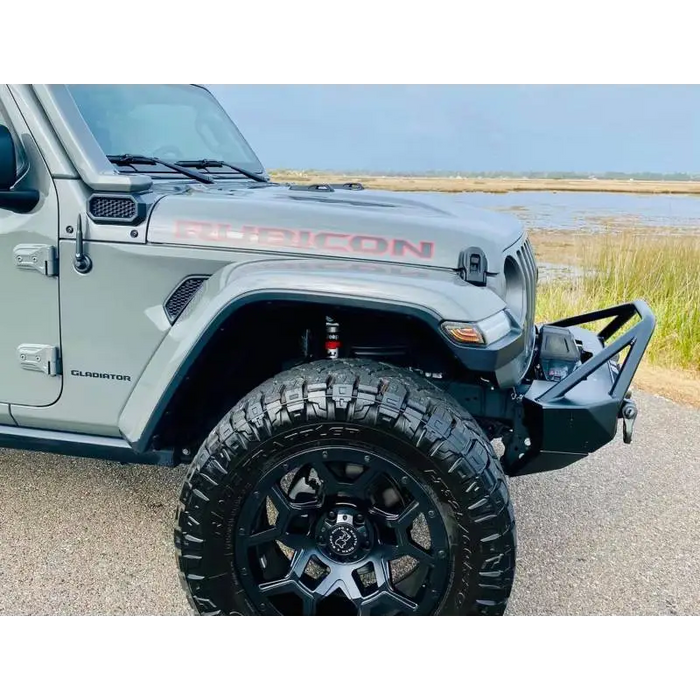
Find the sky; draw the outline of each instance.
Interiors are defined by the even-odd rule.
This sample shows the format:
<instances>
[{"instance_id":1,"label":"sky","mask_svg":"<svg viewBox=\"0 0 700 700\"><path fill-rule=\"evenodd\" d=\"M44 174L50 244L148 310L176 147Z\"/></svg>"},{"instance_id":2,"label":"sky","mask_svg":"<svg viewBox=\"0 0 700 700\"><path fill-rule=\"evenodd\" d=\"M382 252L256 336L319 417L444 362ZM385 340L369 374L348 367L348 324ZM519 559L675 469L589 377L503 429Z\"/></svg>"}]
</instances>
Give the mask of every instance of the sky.
<instances>
[{"instance_id":1,"label":"sky","mask_svg":"<svg viewBox=\"0 0 700 700\"><path fill-rule=\"evenodd\" d=\"M566 85L458 86L400 85L215 85L210 88L226 108L267 168L416 172L429 171L544 171L700 173L700 86L585 86Z\"/></svg>"}]
</instances>

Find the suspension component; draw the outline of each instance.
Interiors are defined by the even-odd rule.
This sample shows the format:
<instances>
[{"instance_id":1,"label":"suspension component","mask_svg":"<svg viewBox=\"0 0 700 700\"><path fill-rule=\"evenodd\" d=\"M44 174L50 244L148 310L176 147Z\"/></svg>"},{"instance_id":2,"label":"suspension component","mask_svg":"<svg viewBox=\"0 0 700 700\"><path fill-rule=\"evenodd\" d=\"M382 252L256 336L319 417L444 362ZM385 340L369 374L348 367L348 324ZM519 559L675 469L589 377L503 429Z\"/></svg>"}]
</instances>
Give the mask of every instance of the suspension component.
<instances>
[{"instance_id":1,"label":"suspension component","mask_svg":"<svg viewBox=\"0 0 700 700\"><path fill-rule=\"evenodd\" d=\"M327 359L338 359L339 355L339 350L341 345L339 337L340 326L335 320L327 316L326 319L326 336L325 347Z\"/></svg>"}]
</instances>

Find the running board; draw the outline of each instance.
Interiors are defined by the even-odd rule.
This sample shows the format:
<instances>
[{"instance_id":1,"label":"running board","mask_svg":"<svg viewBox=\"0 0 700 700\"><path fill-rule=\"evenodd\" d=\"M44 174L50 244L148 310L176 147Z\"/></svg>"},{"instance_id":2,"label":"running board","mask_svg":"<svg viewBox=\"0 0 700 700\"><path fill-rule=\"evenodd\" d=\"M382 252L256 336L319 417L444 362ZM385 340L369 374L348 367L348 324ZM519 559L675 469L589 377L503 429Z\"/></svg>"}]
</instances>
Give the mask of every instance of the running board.
<instances>
[{"instance_id":1,"label":"running board","mask_svg":"<svg viewBox=\"0 0 700 700\"><path fill-rule=\"evenodd\" d=\"M115 461L124 464L142 464L166 466L175 466L175 456L173 450L151 451L140 453L136 452L127 441L121 438L105 437L91 435L0 425L0 448L45 452L68 456Z\"/></svg>"}]
</instances>

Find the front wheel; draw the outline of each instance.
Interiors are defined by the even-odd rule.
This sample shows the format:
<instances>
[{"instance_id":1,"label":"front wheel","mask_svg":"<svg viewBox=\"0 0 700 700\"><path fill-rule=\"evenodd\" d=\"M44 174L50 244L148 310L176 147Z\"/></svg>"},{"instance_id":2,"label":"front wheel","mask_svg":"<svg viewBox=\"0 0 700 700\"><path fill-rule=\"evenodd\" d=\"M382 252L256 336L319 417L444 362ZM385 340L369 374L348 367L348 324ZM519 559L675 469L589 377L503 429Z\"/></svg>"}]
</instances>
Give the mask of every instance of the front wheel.
<instances>
[{"instance_id":1,"label":"front wheel","mask_svg":"<svg viewBox=\"0 0 700 700\"><path fill-rule=\"evenodd\" d=\"M341 360L316 362L281 373L242 399L212 432L193 461L182 490L175 533L181 579L196 612L206 614L360 615L430 614L503 614L512 585L515 562L515 524L504 475L489 441L474 420L451 397L411 372L372 361Z\"/></svg>"}]
</instances>

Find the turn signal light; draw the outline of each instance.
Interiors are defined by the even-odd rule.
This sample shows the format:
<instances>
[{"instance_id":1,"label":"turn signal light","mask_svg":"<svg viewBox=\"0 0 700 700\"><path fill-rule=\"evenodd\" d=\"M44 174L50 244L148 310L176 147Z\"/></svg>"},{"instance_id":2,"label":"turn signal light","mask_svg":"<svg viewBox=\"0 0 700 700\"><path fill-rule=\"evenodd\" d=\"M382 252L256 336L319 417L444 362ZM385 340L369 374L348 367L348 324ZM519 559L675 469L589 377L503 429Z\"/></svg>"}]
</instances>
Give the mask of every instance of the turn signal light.
<instances>
[{"instance_id":1,"label":"turn signal light","mask_svg":"<svg viewBox=\"0 0 700 700\"><path fill-rule=\"evenodd\" d=\"M507 336L514 329L512 317L503 309L488 318L475 322L456 322L448 321L441 324L443 332L454 341L461 344L489 345Z\"/></svg>"},{"instance_id":2,"label":"turn signal light","mask_svg":"<svg viewBox=\"0 0 700 700\"><path fill-rule=\"evenodd\" d=\"M482 334L476 326L470 324L456 323L443 323L443 330L454 340L459 343L478 344L484 344L484 338Z\"/></svg>"}]
</instances>

